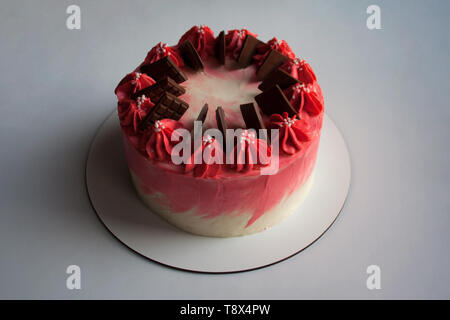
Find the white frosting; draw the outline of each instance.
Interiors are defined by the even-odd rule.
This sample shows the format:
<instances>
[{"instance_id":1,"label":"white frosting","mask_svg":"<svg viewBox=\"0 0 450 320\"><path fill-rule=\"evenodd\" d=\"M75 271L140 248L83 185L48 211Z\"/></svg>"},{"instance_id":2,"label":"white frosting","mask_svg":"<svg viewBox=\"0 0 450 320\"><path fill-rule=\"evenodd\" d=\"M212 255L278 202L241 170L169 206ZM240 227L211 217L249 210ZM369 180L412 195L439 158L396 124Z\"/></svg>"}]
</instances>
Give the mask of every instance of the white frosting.
<instances>
[{"instance_id":1,"label":"white frosting","mask_svg":"<svg viewBox=\"0 0 450 320\"><path fill-rule=\"evenodd\" d=\"M228 125L234 127L246 127L240 112L240 105L251 102L255 102L254 97L261 92L257 87L259 83L255 78L255 67L251 66L244 69L238 69L232 61L227 61L227 66L220 66L214 61L208 61L205 65L204 71L197 72L185 71L189 79L181 84L187 90L180 98L189 103L189 108L180 121L188 128L192 128L192 123L197 117L204 104L208 102L209 108L206 125L210 127L216 127L215 116L215 110L219 106L224 108Z\"/></svg>"},{"instance_id":2,"label":"white frosting","mask_svg":"<svg viewBox=\"0 0 450 320\"><path fill-rule=\"evenodd\" d=\"M246 228L247 223L254 214L251 212L223 214L213 218L205 218L195 212L195 209L182 213L173 213L166 208L163 208L156 205L157 201L163 195L159 194L150 195L144 192L140 187L140 182L138 177L131 172L132 180L141 199L153 212L158 214L170 223L183 230L197 235L217 237L231 237L247 235L263 231L279 223L292 214L293 214L307 196L313 183L313 175L303 184L291 194L280 201L278 205L267 211L252 224ZM149 214L154 214L150 211Z\"/></svg>"}]
</instances>

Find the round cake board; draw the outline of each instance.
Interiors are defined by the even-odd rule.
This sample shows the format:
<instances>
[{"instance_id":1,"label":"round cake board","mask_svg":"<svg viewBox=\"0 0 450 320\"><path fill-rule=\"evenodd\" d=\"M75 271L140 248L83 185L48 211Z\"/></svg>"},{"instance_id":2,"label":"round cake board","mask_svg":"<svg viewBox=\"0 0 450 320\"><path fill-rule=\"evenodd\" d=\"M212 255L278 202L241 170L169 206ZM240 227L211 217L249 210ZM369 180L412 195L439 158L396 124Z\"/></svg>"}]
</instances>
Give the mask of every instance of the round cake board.
<instances>
[{"instance_id":1,"label":"round cake board","mask_svg":"<svg viewBox=\"0 0 450 320\"><path fill-rule=\"evenodd\" d=\"M314 173L314 182L309 194L299 207L296 212L279 224L263 232L247 236L231 238L217 238L198 236L179 230L149 210L140 200L132 184L123 149L122 134L118 119L117 112L113 112L100 127L91 145L86 166L86 184L91 203L99 218L110 232L121 242L135 252L151 260L171 267L188 271L211 273L226 273L248 271L271 265L291 257L311 245L327 231L339 215L347 196L350 184L351 171L349 153L344 139L331 119L325 115L316 167Z\"/></svg>"}]
</instances>

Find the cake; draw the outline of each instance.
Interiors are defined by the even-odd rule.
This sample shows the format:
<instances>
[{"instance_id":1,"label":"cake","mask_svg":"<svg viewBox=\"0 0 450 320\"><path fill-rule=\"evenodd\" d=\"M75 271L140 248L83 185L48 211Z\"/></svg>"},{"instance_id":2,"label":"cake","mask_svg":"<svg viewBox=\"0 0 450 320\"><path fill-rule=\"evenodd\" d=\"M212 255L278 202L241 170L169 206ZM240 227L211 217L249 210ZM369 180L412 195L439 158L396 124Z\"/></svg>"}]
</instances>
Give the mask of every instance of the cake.
<instances>
[{"instance_id":1,"label":"cake","mask_svg":"<svg viewBox=\"0 0 450 320\"><path fill-rule=\"evenodd\" d=\"M161 42L151 49L141 64L121 80L115 90L118 100L118 114L123 135L124 150L132 181L141 200L150 209L148 214L157 214L179 229L198 235L216 237L229 237L247 235L265 230L281 222L298 208L312 186L324 111L324 100L314 72L307 61L297 58L286 41L274 38L266 42L259 40L255 34L245 29L222 31L216 36L210 28L202 25L193 27L184 34L176 45L170 46Z\"/></svg>"}]
</instances>

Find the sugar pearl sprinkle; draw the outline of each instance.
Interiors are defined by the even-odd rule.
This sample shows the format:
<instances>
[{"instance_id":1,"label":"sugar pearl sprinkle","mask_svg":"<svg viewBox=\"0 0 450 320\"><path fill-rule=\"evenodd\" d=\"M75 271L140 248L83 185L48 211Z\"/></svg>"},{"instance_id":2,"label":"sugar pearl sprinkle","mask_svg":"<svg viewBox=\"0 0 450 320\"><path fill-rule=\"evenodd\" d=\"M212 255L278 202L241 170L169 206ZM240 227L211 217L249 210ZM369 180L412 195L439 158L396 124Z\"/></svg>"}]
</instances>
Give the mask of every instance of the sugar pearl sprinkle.
<instances>
[{"instance_id":1,"label":"sugar pearl sprinkle","mask_svg":"<svg viewBox=\"0 0 450 320\"><path fill-rule=\"evenodd\" d=\"M139 79L141 75L141 73L137 72L135 72L134 77L134 79L130 82L134 85L135 85Z\"/></svg>"},{"instance_id":2,"label":"sugar pearl sprinkle","mask_svg":"<svg viewBox=\"0 0 450 320\"><path fill-rule=\"evenodd\" d=\"M161 43L156 47L156 51L157 55L162 55L166 54L167 48L166 50L167 44L165 43L161 44Z\"/></svg>"},{"instance_id":3,"label":"sugar pearl sprinkle","mask_svg":"<svg viewBox=\"0 0 450 320\"><path fill-rule=\"evenodd\" d=\"M159 120L157 120L154 125L154 131L158 133L158 132L162 132L160 131L166 128L165 127Z\"/></svg>"},{"instance_id":4,"label":"sugar pearl sprinkle","mask_svg":"<svg viewBox=\"0 0 450 320\"><path fill-rule=\"evenodd\" d=\"M238 36L240 39L244 39L245 35L246 32L244 30L240 30L239 32L238 30Z\"/></svg>"},{"instance_id":5,"label":"sugar pearl sprinkle","mask_svg":"<svg viewBox=\"0 0 450 320\"><path fill-rule=\"evenodd\" d=\"M300 83L296 84L293 88L293 92L292 95L291 100L295 99L301 94L302 90L302 89L304 86L304 84L301 84Z\"/></svg>"},{"instance_id":6,"label":"sugar pearl sprinkle","mask_svg":"<svg viewBox=\"0 0 450 320\"><path fill-rule=\"evenodd\" d=\"M302 92L310 93L312 90L312 92L316 92L316 91L315 87L310 84L308 86L302 83L300 84L296 84L293 88L293 92L291 98L291 100L296 99L301 93Z\"/></svg>"},{"instance_id":7,"label":"sugar pearl sprinkle","mask_svg":"<svg viewBox=\"0 0 450 320\"><path fill-rule=\"evenodd\" d=\"M137 107L140 111L141 110L141 106L143 102L144 103L146 99L147 99L145 95L143 95L141 96L136 99L137 103Z\"/></svg>"},{"instance_id":8,"label":"sugar pearl sprinkle","mask_svg":"<svg viewBox=\"0 0 450 320\"><path fill-rule=\"evenodd\" d=\"M256 136L254 132L248 132L248 130L244 130L241 134L240 139L241 144L241 148L245 148L245 142L247 142L253 144L255 143L255 140Z\"/></svg>"},{"instance_id":9,"label":"sugar pearl sprinkle","mask_svg":"<svg viewBox=\"0 0 450 320\"><path fill-rule=\"evenodd\" d=\"M281 48L282 40L277 40L271 44L271 49L276 50L280 49Z\"/></svg>"},{"instance_id":10,"label":"sugar pearl sprinkle","mask_svg":"<svg viewBox=\"0 0 450 320\"><path fill-rule=\"evenodd\" d=\"M197 32L201 35L204 35L205 33L204 28L207 26L203 25L200 25L198 28Z\"/></svg>"},{"instance_id":11,"label":"sugar pearl sprinkle","mask_svg":"<svg viewBox=\"0 0 450 320\"><path fill-rule=\"evenodd\" d=\"M295 58L292 63L289 67L290 71L294 65L296 68L297 66L298 70L302 71L303 70L303 66L305 62L305 60L303 59Z\"/></svg>"},{"instance_id":12,"label":"sugar pearl sprinkle","mask_svg":"<svg viewBox=\"0 0 450 320\"><path fill-rule=\"evenodd\" d=\"M215 140L209 135L205 135L203 138L202 143L203 141L203 146L207 146L210 147L211 143Z\"/></svg>"},{"instance_id":13,"label":"sugar pearl sprinkle","mask_svg":"<svg viewBox=\"0 0 450 320\"><path fill-rule=\"evenodd\" d=\"M278 126L283 127L290 127L298 120L294 118L292 118L292 119L288 117L287 117L283 119L283 123L282 123Z\"/></svg>"}]
</instances>

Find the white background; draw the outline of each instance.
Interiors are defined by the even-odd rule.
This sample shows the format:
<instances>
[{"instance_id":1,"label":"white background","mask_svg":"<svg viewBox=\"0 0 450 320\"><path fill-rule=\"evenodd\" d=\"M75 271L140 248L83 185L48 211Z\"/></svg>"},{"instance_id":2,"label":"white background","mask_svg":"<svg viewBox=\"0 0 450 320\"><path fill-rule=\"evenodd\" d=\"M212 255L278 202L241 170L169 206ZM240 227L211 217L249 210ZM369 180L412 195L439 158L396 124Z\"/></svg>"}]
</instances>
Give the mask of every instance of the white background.
<instances>
[{"instance_id":1,"label":"white background","mask_svg":"<svg viewBox=\"0 0 450 320\"><path fill-rule=\"evenodd\" d=\"M450 158L449 59L450 1L208 1L163 1L3 1L0 12L0 151L0 298L118 298L233 299L364 298L450 298L450 235ZM297 55L307 59L315 70L325 95L327 112L341 130L349 147L352 161L352 183L348 200L338 220L320 240L299 255L268 268L241 274L209 275L178 271L147 261L120 244L100 223L90 205L84 181L85 163L89 145L98 127L115 106L114 88L118 81L144 58L148 50L160 40L173 45L183 33L194 24L208 24L215 32L245 26L266 41L275 35L289 43ZM82 11L82 30L68 30L65 25L67 5L79 4ZM66 267L72 264L80 265L82 274L82 290L66 290ZM369 31L366 26L366 7L377 3L381 8L382 30ZM366 285L366 267L372 264L380 265L382 271L381 290L367 290Z\"/></svg>"}]
</instances>

